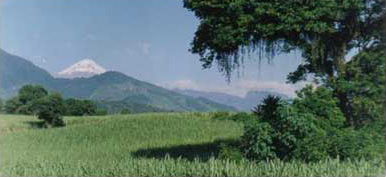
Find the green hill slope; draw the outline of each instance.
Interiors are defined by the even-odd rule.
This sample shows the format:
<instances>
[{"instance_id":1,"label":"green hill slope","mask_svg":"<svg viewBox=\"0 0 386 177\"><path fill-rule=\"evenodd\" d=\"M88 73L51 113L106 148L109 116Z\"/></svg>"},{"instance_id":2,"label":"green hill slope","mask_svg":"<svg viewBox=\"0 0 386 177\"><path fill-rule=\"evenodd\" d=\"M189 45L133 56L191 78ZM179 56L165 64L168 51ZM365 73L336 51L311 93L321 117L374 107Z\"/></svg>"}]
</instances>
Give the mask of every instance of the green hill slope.
<instances>
[{"instance_id":1,"label":"green hill slope","mask_svg":"<svg viewBox=\"0 0 386 177\"><path fill-rule=\"evenodd\" d=\"M34 65L30 62L22 58L8 53L0 49L0 96L3 98L8 98L16 93L21 86L28 84L39 84L47 86L52 84L53 78L48 72Z\"/></svg>"},{"instance_id":2,"label":"green hill slope","mask_svg":"<svg viewBox=\"0 0 386 177\"><path fill-rule=\"evenodd\" d=\"M150 108L174 111L211 111L224 110L235 111L235 108L204 99L200 99L180 94L176 92L145 82L130 77L118 72L111 71L89 78L63 79L53 78L49 73L20 57L14 56L9 54L4 51L0 51L1 57L0 63L1 67L0 74L2 97L8 98L15 94L21 86L28 84L38 84L43 86L52 91L58 91L66 97L85 99L90 99L98 101L104 101L105 105L112 101L116 105L121 102L121 106L138 107L139 104Z\"/></svg>"}]
</instances>

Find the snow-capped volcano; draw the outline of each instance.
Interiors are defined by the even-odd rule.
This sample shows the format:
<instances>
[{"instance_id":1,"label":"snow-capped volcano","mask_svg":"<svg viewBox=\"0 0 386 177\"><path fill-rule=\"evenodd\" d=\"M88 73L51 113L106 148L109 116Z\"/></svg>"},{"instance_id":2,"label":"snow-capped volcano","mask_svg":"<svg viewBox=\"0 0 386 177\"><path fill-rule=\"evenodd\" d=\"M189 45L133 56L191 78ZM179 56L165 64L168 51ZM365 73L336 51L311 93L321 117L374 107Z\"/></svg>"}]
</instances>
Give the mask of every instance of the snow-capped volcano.
<instances>
[{"instance_id":1,"label":"snow-capped volcano","mask_svg":"<svg viewBox=\"0 0 386 177\"><path fill-rule=\"evenodd\" d=\"M106 69L105 69L94 61L90 59L84 59L80 61L65 69L57 74L58 77L63 78L78 78L82 77L86 78L106 72Z\"/></svg>"}]
</instances>

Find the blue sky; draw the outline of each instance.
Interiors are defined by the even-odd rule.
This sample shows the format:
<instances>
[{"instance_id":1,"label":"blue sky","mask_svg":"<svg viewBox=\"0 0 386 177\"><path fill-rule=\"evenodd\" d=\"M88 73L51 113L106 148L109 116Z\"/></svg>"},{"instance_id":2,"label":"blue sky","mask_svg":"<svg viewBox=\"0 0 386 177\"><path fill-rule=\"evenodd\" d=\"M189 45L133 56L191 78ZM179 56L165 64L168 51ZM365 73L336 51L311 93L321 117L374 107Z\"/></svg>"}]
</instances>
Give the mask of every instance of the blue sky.
<instances>
[{"instance_id":1,"label":"blue sky","mask_svg":"<svg viewBox=\"0 0 386 177\"><path fill-rule=\"evenodd\" d=\"M289 94L298 87L284 84L287 74L295 69L302 60L297 54L282 55L275 58L272 65L263 60L260 66L254 57L247 61L245 68L241 71L241 75L233 78L231 83L227 84L225 77L214 67L208 70L203 70L198 56L191 54L188 50L198 24L198 20L193 13L183 8L182 0L0 0L0 47L9 52L23 57L52 73L56 73L84 58L90 58L109 70L114 70L122 72L130 76L162 86L170 88L190 88L198 90L219 91L243 96L249 90L272 90Z\"/></svg>"}]
</instances>

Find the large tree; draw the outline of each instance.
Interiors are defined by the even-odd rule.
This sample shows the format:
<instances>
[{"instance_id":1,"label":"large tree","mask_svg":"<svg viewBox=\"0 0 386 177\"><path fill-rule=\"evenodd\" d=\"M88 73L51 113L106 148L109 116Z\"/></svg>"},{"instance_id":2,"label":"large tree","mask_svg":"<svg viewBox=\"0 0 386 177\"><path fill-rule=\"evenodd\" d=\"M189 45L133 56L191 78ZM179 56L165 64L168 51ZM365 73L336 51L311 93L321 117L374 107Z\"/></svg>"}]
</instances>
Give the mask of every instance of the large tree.
<instances>
[{"instance_id":1,"label":"large tree","mask_svg":"<svg viewBox=\"0 0 386 177\"><path fill-rule=\"evenodd\" d=\"M200 24L196 32L192 45L191 51L200 55L204 67L210 67L215 61L222 71L229 77L233 69L237 68L242 62L243 56L248 53L255 52L261 57L266 53L269 58L281 52L289 52L296 49L300 50L306 62L299 66L297 70L289 75L289 81L294 82L305 79L307 74L314 74L332 79L337 75L345 73L345 55L355 48L360 49L379 44L380 38L379 31L382 23L384 23L385 4L385 0L184 0L184 6L195 13L200 20Z\"/></svg>"},{"instance_id":2,"label":"large tree","mask_svg":"<svg viewBox=\"0 0 386 177\"><path fill-rule=\"evenodd\" d=\"M256 53L261 59L265 53L269 59L278 53L299 50L305 60L296 70L288 75L288 81L294 83L306 79L309 74L328 83L336 84L337 78L346 76L347 54L356 48L361 51L382 47L384 43L383 25L386 21L385 9L386 1L382 0L184 0L184 6L195 13L200 20L200 24L195 34L191 47L192 52L200 55L204 68L210 67L215 61L221 70L230 78L231 72L243 62L243 55ZM345 115L349 115L350 107L347 92L337 90L336 95L340 101L340 106ZM346 123L353 126L353 121L349 118Z\"/></svg>"}]
</instances>

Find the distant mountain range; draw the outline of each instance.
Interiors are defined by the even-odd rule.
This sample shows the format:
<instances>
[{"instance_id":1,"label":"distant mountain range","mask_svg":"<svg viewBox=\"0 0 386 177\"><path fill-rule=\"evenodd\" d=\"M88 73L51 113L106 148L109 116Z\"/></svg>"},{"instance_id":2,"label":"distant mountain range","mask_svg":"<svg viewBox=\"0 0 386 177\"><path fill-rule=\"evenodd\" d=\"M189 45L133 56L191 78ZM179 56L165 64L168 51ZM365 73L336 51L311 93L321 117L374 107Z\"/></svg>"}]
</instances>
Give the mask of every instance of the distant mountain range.
<instances>
[{"instance_id":1,"label":"distant mountain range","mask_svg":"<svg viewBox=\"0 0 386 177\"><path fill-rule=\"evenodd\" d=\"M166 89L149 83L138 80L118 72L110 71L101 73L88 78L87 77L70 79L60 78L55 78L46 71L36 66L32 63L20 57L8 53L0 49L0 93L1 97L6 99L16 95L17 91L24 85L29 84L36 84L41 85L51 91L58 91L68 98L91 99L96 101L103 107L109 108L108 104L111 103L118 107L145 107L160 111L164 110L171 111L207 111L226 110L235 111L236 109L230 106L218 103L205 98L197 98ZM82 63L62 73L70 73L77 70L85 65L93 67L97 66L88 59Z\"/></svg>"},{"instance_id":2,"label":"distant mountain range","mask_svg":"<svg viewBox=\"0 0 386 177\"><path fill-rule=\"evenodd\" d=\"M246 95L245 97L240 97L227 94L223 93L213 92L207 92L191 90L186 89L186 90L177 89L173 90L179 93L197 98L205 98L212 101L230 106L234 107L235 108L240 111L250 111L256 106L262 102L264 98L265 98L269 95L277 96L280 97L285 100L290 98L286 95L274 92L262 91L249 91Z\"/></svg>"}]
</instances>

